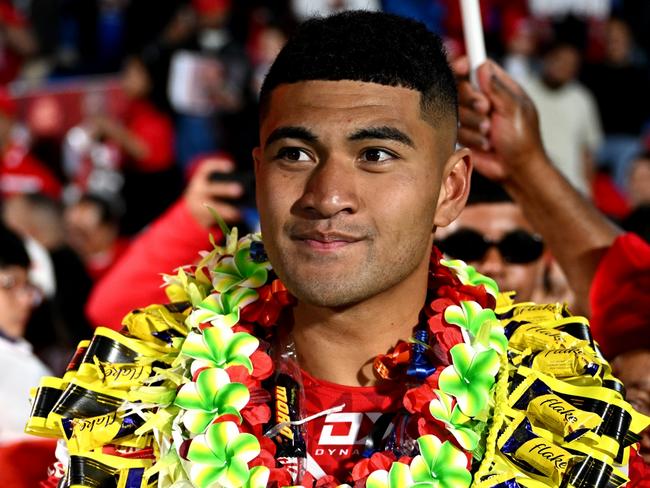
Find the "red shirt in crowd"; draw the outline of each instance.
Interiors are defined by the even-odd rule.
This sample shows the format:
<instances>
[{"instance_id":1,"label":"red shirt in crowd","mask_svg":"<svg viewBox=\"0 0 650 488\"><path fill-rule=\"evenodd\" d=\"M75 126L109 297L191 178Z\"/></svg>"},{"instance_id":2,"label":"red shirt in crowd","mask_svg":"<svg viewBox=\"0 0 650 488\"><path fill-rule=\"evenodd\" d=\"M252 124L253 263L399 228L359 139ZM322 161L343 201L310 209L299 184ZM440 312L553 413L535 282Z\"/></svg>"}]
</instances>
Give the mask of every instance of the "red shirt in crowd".
<instances>
[{"instance_id":1,"label":"red shirt in crowd","mask_svg":"<svg viewBox=\"0 0 650 488\"><path fill-rule=\"evenodd\" d=\"M174 163L174 128L170 117L159 110L151 103L145 100L134 100L128 106L124 120L126 127L147 147L147 156L131 162L133 169L143 172L154 172L169 169Z\"/></svg>"}]
</instances>

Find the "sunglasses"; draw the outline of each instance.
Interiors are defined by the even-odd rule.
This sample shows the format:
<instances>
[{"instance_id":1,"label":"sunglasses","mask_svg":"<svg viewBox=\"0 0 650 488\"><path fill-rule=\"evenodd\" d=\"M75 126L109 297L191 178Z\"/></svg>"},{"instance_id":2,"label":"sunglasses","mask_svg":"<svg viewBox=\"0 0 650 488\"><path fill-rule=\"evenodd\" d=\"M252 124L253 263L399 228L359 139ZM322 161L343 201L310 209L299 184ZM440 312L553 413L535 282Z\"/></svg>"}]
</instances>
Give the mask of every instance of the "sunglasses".
<instances>
[{"instance_id":1,"label":"sunglasses","mask_svg":"<svg viewBox=\"0 0 650 488\"><path fill-rule=\"evenodd\" d=\"M491 247L496 247L505 261L512 264L526 264L535 261L542 255L544 247L542 239L538 236L522 230L514 230L504 235L501 240L497 241L488 240L485 236L473 230L467 229L461 229L435 242L441 252L453 258L468 262L481 261Z\"/></svg>"}]
</instances>

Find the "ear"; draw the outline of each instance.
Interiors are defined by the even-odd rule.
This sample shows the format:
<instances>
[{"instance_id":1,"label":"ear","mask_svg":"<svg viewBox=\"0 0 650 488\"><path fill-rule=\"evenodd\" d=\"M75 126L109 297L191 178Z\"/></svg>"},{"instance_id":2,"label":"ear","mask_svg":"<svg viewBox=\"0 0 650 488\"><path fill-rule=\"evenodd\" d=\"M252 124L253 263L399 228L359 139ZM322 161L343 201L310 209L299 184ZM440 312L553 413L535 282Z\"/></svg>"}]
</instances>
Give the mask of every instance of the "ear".
<instances>
[{"instance_id":1,"label":"ear","mask_svg":"<svg viewBox=\"0 0 650 488\"><path fill-rule=\"evenodd\" d=\"M469 148L460 148L451 155L443 167L443 171L440 191L433 223L434 227L445 227L455 220L465 206L469 192L472 169L471 154Z\"/></svg>"},{"instance_id":2,"label":"ear","mask_svg":"<svg viewBox=\"0 0 650 488\"><path fill-rule=\"evenodd\" d=\"M262 152L261 148L258 146L252 150L252 155L254 163L254 171L256 176L259 172L259 166L261 163L261 158Z\"/></svg>"}]
</instances>

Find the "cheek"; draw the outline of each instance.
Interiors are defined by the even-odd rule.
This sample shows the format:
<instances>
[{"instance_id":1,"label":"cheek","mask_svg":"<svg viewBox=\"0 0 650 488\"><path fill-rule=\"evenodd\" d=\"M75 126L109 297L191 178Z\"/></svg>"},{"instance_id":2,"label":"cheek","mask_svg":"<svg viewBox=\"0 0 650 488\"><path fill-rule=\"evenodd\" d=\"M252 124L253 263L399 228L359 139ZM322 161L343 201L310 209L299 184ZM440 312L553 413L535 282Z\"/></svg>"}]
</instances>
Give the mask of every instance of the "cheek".
<instances>
[{"instance_id":1,"label":"cheek","mask_svg":"<svg viewBox=\"0 0 650 488\"><path fill-rule=\"evenodd\" d=\"M507 276L510 286L520 289L533 290L538 281L537 274L537 267L533 265L508 265L506 269Z\"/></svg>"}]
</instances>

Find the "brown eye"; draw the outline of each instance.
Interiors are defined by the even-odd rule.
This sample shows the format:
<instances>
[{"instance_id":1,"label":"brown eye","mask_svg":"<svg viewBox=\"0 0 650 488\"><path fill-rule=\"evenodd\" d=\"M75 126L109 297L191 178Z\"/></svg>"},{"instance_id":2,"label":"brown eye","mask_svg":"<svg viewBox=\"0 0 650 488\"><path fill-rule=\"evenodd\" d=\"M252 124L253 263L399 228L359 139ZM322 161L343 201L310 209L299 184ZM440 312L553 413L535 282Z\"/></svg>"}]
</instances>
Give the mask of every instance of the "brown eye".
<instances>
[{"instance_id":1,"label":"brown eye","mask_svg":"<svg viewBox=\"0 0 650 488\"><path fill-rule=\"evenodd\" d=\"M288 147L281 149L276 157L279 159L284 159L289 161L302 162L310 161L309 155L303 150L299 148L295 147Z\"/></svg>"},{"instance_id":2,"label":"brown eye","mask_svg":"<svg viewBox=\"0 0 650 488\"><path fill-rule=\"evenodd\" d=\"M394 155L385 150L379 149L367 149L362 153L362 157L365 161L374 162L384 162L396 157Z\"/></svg>"}]
</instances>

